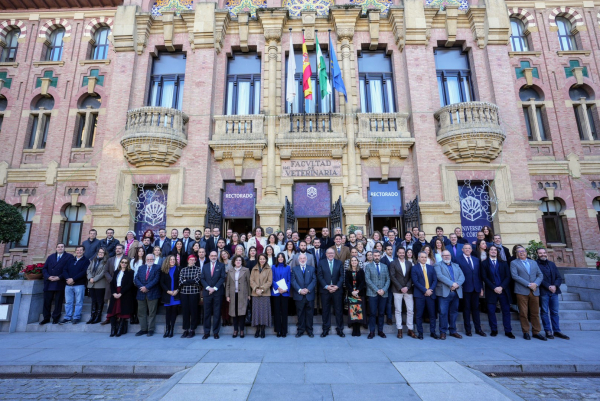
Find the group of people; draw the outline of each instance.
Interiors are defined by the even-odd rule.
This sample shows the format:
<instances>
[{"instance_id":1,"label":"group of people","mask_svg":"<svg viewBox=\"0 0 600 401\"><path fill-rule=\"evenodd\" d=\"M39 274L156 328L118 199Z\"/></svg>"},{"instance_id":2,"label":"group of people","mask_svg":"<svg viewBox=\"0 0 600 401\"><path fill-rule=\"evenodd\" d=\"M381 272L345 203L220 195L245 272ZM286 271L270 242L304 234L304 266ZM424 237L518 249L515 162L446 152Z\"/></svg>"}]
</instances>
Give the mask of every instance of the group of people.
<instances>
[{"instance_id":1,"label":"group of people","mask_svg":"<svg viewBox=\"0 0 600 401\"><path fill-rule=\"evenodd\" d=\"M247 324L256 327L254 337L264 339L266 328L273 325L278 338L288 335L288 317L292 312L298 315L296 337L314 337L314 313L322 312L322 337L329 335L334 317L336 334L344 338L344 314L353 336L361 336L361 326L369 328L368 338L385 337L384 324L392 324L392 308L395 312L397 338L403 338L403 306L408 337L423 339L423 324L427 310L431 338L444 340L449 336L460 339L456 324L461 298L465 335L487 336L481 324L479 307L482 300L488 314L491 336L498 336L497 309L499 304L505 336L514 339L511 324L511 304L517 304L524 339L569 338L560 331L558 303L562 278L555 264L548 260L546 249L537 249L537 260L529 259L525 247L516 245L511 252L502 245L502 238L485 225L472 244L463 238L460 227L447 237L440 226L429 242L418 226L406 232L401 242L398 237L398 229L385 227L368 238L359 229L345 237L338 227L330 237L328 228L322 228L320 237L312 227L304 239L291 229L264 237L262 226L242 236L230 230L222 238L219 228L196 230L192 240L190 228L185 228L181 239L176 228L167 239L165 229L160 229L158 238L148 229L139 241L133 231L128 232L123 243L114 237L114 230L106 229L106 239L99 240L94 228L72 256L60 242L44 264L44 296L43 319L39 324L77 324L81 322L83 300L86 290L91 299L91 316L87 324L111 324L111 337L119 337L128 332L128 323L141 325L135 336L153 336L159 303L163 304L166 315L164 337L173 337L178 313L182 315L183 338L193 338L199 323L203 325L203 339L219 337L221 325L232 324L234 337L244 338ZM62 303L66 302L64 318L60 320ZM106 302L108 307L105 321L101 317Z\"/></svg>"}]
</instances>

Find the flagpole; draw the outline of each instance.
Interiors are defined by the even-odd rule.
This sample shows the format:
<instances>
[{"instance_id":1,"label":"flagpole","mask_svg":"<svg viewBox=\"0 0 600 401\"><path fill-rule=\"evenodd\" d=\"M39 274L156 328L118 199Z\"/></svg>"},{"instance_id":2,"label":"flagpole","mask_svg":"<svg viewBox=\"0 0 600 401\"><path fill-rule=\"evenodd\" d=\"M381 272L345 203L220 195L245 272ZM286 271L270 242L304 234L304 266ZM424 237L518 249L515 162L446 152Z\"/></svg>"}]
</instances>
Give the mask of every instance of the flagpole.
<instances>
[{"instance_id":1,"label":"flagpole","mask_svg":"<svg viewBox=\"0 0 600 401\"><path fill-rule=\"evenodd\" d=\"M330 132L332 131L331 126L332 113L333 103L334 94L335 92L333 86L333 82L331 82L331 85L332 91L330 95L330 108L329 112L330 116ZM331 68L332 62L331 57L331 49L329 49L329 75L328 79L332 80L333 78L331 74ZM332 44L330 35L331 33L331 29L328 29L329 41L329 46L333 45Z\"/></svg>"},{"instance_id":2,"label":"flagpole","mask_svg":"<svg viewBox=\"0 0 600 401\"><path fill-rule=\"evenodd\" d=\"M303 131L306 131L306 100L304 92L304 86L303 89L303 93L302 91L304 104L303 111ZM302 52L304 53L304 48L305 34L304 35L305 30L303 27L302 31L303 37L303 48ZM304 65L303 68L303 78L302 78L304 81ZM303 55L303 61L304 59L304 54Z\"/></svg>"},{"instance_id":3,"label":"flagpole","mask_svg":"<svg viewBox=\"0 0 600 401\"><path fill-rule=\"evenodd\" d=\"M294 110L293 105L294 107L294 102L292 101L290 105L290 131L293 131L293 114ZM290 44L292 41L292 29L290 26L289 31L290 35L289 36ZM293 54L289 54L288 57L288 65L290 61L289 59L292 55ZM287 85L287 80L289 80L289 77L286 77L286 87ZM289 69L288 72L289 74ZM287 86L286 89L287 91Z\"/></svg>"}]
</instances>

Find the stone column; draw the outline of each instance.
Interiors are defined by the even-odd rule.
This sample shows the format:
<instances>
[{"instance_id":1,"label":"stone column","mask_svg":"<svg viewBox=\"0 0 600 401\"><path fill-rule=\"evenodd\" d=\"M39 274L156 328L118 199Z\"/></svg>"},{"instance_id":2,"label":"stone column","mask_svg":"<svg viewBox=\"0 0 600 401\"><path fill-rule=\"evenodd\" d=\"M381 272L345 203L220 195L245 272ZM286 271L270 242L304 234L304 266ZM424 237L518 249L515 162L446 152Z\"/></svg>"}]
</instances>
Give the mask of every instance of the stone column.
<instances>
[{"instance_id":1,"label":"stone column","mask_svg":"<svg viewBox=\"0 0 600 401\"><path fill-rule=\"evenodd\" d=\"M275 181L275 162L276 152L275 148L277 116L276 108L278 99L276 95L277 75L277 62L278 50L281 39L282 32L282 28L268 28L264 33L266 42L268 62L269 66L268 77L269 86L268 91L267 126L267 132L268 136L267 141L267 184L265 194L266 198L277 197L277 191Z\"/></svg>"}]
</instances>

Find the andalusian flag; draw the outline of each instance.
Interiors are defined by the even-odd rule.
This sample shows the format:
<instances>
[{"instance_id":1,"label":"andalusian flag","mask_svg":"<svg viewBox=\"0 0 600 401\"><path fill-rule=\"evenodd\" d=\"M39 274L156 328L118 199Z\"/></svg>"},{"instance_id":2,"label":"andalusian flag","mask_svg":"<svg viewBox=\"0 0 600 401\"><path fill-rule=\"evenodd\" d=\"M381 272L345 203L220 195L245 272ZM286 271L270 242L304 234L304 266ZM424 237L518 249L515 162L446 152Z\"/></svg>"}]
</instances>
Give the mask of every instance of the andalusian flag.
<instances>
[{"instance_id":1,"label":"andalusian flag","mask_svg":"<svg viewBox=\"0 0 600 401\"><path fill-rule=\"evenodd\" d=\"M325 61L319 45L318 37L316 35L317 59L317 66L319 83L321 98L323 99L328 95L332 93L331 86L328 77Z\"/></svg>"},{"instance_id":2,"label":"andalusian flag","mask_svg":"<svg viewBox=\"0 0 600 401\"><path fill-rule=\"evenodd\" d=\"M305 42L304 35L303 38L302 50L303 54L303 84L304 98L312 101L312 89L311 78L312 72Z\"/></svg>"}]
</instances>

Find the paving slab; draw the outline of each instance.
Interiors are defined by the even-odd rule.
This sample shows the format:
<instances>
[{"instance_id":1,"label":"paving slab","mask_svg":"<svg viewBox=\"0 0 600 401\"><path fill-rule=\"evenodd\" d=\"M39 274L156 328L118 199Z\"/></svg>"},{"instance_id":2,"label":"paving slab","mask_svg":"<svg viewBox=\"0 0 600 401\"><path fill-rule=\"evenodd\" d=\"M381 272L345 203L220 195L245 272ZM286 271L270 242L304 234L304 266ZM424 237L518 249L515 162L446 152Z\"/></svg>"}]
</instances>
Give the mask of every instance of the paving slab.
<instances>
[{"instance_id":1,"label":"paving slab","mask_svg":"<svg viewBox=\"0 0 600 401\"><path fill-rule=\"evenodd\" d=\"M261 363L219 363L212 371L203 383L222 384L250 384L254 383L257 374Z\"/></svg>"},{"instance_id":2,"label":"paving slab","mask_svg":"<svg viewBox=\"0 0 600 401\"><path fill-rule=\"evenodd\" d=\"M177 384L161 399L167 401L246 401L251 389L251 385L233 384Z\"/></svg>"},{"instance_id":3,"label":"paving slab","mask_svg":"<svg viewBox=\"0 0 600 401\"><path fill-rule=\"evenodd\" d=\"M326 360L327 363L344 362L362 362L366 361L373 362L389 362L390 360L388 356L381 350L371 348L357 347L348 352L342 352L338 349L329 349L324 351Z\"/></svg>"},{"instance_id":4,"label":"paving slab","mask_svg":"<svg viewBox=\"0 0 600 401\"><path fill-rule=\"evenodd\" d=\"M356 379L350 366L348 363L305 363L305 375L306 383L321 384L351 383L355 383Z\"/></svg>"},{"instance_id":5,"label":"paving slab","mask_svg":"<svg viewBox=\"0 0 600 401\"><path fill-rule=\"evenodd\" d=\"M207 353L200 361L204 363L209 362L224 363L222 362L243 363L258 363L262 362L265 353L261 351L247 350L240 349L242 350L212 350Z\"/></svg>"},{"instance_id":6,"label":"paving slab","mask_svg":"<svg viewBox=\"0 0 600 401\"><path fill-rule=\"evenodd\" d=\"M198 363L187 372L179 382L180 383L196 384L200 384L204 382L217 365L216 363Z\"/></svg>"},{"instance_id":7,"label":"paving slab","mask_svg":"<svg viewBox=\"0 0 600 401\"><path fill-rule=\"evenodd\" d=\"M268 384L280 384L284 385L291 384L305 384L305 367L304 363L287 363L262 363L256 377L255 383Z\"/></svg>"},{"instance_id":8,"label":"paving slab","mask_svg":"<svg viewBox=\"0 0 600 401\"><path fill-rule=\"evenodd\" d=\"M394 362L393 364L403 377L411 386L416 383L459 383L456 379L435 362Z\"/></svg>"},{"instance_id":9,"label":"paving slab","mask_svg":"<svg viewBox=\"0 0 600 401\"><path fill-rule=\"evenodd\" d=\"M417 401L421 399L411 387L406 384L372 384L367 386L358 384L335 384L331 386L334 400L339 400L343 401L352 400L373 400L382 401L413 400Z\"/></svg>"},{"instance_id":10,"label":"paving slab","mask_svg":"<svg viewBox=\"0 0 600 401\"><path fill-rule=\"evenodd\" d=\"M354 376L355 383L376 384L401 383L406 383L406 381L394 366L394 365L389 362L382 363L374 362L364 362L360 363L350 363L348 364Z\"/></svg>"},{"instance_id":11,"label":"paving slab","mask_svg":"<svg viewBox=\"0 0 600 401\"><path fill-rule=\"evenodd\" d=\"M297 401L313 401L317 400L324 401L333 401L333 393L330 385L320 384L292 384L284 385L278 384L258 383L253 386L247 401L288 401L292 400Z\"/></svg>"},{"instance_id":12,"label":"paving slab","mask_svg":"<svg viewBox=\"0 0 600 401\"><path fill-rule=\"evenodd\" d=\"M481 378L475 375L468 369L455 362L437 362L437 365L443 369L459 382L466 383L478 383L482 382Z\"/></svg>"},{"instance_id":13,"label":"paving slab","mask_svg":"<svg viewBox=\"0 0 600 401\"><path fill-rule=\"evenodd\" d=\"M482 383L417 383L411 385L412 388L423 401L438 401L442 399L445 401L458 401L484 399L487 401L505 401L511 399L489 385Z\"/></svg>"}]
</instances>

